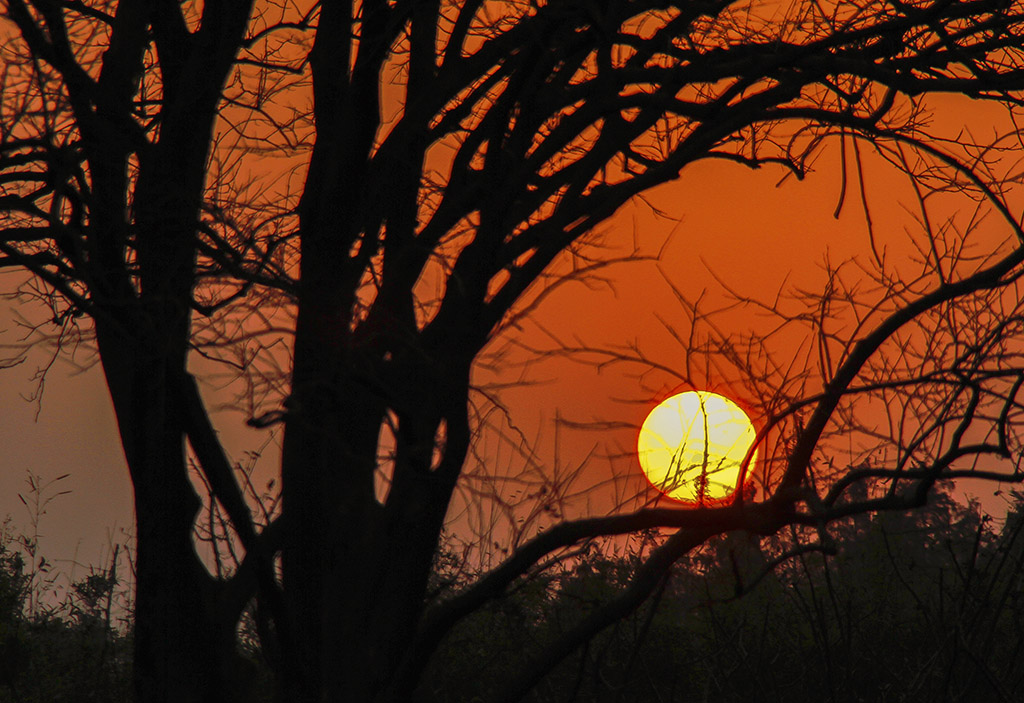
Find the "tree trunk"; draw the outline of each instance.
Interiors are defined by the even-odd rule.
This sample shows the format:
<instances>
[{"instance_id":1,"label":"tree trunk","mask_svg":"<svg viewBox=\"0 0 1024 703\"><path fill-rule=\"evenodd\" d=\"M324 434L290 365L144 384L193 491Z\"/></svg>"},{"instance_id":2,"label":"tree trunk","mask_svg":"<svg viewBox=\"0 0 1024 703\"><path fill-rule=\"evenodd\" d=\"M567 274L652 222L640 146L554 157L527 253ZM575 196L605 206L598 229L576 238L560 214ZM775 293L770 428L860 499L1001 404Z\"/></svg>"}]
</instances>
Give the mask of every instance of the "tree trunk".
<instances>
[{"instance_id":1,"label":"tree trunk","mask_svg":"<svg viewBox=\"0 0 1024 703\"><path fill-rule=\"evenodd\" d=\"M285 521L283 559L285 593L295 639L294 668L289 668L285 685L290 701L312 702L330 700L328 679L348 656L340 655L343 648L354 657L371 633L353 629L368 605L365 584L373 567L372 553L383 509L373 499L373 473L381 409L373 410L374 403L351 388L344 390L329 381L329 367L306 362L297 351L290 414L284 440L282 474ZM347 700L367 700L356 687L347 689Z\"/></svg>"},{"instance_id":2,"label":"tree trunk","mask_svg":"<svg viewBox=\"0 0 1024 703\"><path fill-rule=\"evenodd\" d=\"M332 339L337 323L319 306L300 306L293 374L293 387L284 442L282 471L285 525L283 556L284 585L297 643L292 679L286 683L287 700L305 703L332 701L381 701L404 692L389 691L393 676L421 616L427 582L453 484L451 474L430 468L438 408L415 401L438 384L428 373L404 373L390 367L388 377L418 379L387 390L380 383L379 354L360 347L340 349ZM394 480L384 506L375 497L374 482L381 425L389 411L401 406L412 410L402 413L396 444ZM466 442L460 440L459 447L450 449L447 463L461 468ZM465 424L465 394L463 390L460 419Z\"/></svg>"},{"instance_id":3,"label":"tree trunk","mask_svg":"<svg viewBox=\"0 0 1024 703\"><path fill-rule=\"evenodd\" d=\"M228 674L234 655L234 629L227 623L221 623L215 609L216 584L198 558L192 542L192 528L201 503L188 478L180 404L175 382L184 362L163 348L147 345L115 323L97 320L97 333L102 363L111 394L134 490L137 540L134 648L134 675L136 700L147 703L218 702L234 700Z\"/></svg>"}]
</instances>

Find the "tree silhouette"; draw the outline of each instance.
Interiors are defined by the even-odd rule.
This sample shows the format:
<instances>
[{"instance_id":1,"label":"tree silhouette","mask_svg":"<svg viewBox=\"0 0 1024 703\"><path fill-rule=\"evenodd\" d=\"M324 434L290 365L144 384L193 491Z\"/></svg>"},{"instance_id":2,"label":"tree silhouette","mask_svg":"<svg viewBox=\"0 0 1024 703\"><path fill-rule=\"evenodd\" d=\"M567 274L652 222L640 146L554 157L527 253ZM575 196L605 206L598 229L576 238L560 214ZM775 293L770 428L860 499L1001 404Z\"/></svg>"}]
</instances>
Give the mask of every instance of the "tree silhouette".
<instances>
[{"instance_id":1,"label":"tree silhouette","mask_svg":"<svg viewBox=\"0 0 1024 703\"><path fill-rule=\"evenodd\" d=\"M467 403L474 361L488 341L530 310L529 290L555 259L632 198L704 158L783 167L800 178L829 136L904 147L927 159L927 169L904 164L922 188L954 188L989 202L1018 236L1021 232L982 160L960 161L926 135L922 95L948 92L1016 107L1023 84L1020 4L1003 0L765 4L722 2L524 2L367 0L297 9L285 3L5 0L0 152L1 266L29 270L61 336L82 328L95 335L133 484L137 526L135 674L138 701L230 699L230 660L240 614L255 595L265 650L274 657L283 700L408 700L439 642L460 620L497 596L543 559L592 538L658 527L674 529L604 605L541 651L501 693L515 700L586 640L645 601L677 559L715 535L738 528L769 535L790 524L818 527L855 512L922 504L936 481L967 456L1010 453L1009 425L1021 376L958 363L979 352L969 344L953 361L958 400L939 408L947 431L928 464L859 469L816 491L811 457L877 351L914 320L1015 281L1024 253L1018 243L970 273L948 272L935 286L902 288L899 307L853 338L819 392L777 412L771 422L793 421L783 470L764 486L763 500L701 510L665 507L561 523L528 542L472 585L428 607L427 590L448 507L474 437ZM283 408L253 418L254 425L283 423L282 516L261 528L215 430L194 377L200 355L259 334L229 324L246 310L257 326L291 325ZM191 455L246 553L232 577L211 577L192 545L200 499L188 478ZM291 189L286 179L247 189L242 164L251 155L297 166L304 185ZM383 503L373 487L383 427L394 435L390 487ZM866 479L891 479L892 491L850 503L845 489ZM965 430L980 417L995 429L988 442L967 444ZM999 341L1013 328L994 322Z\"/></svg>"}]
</instances>

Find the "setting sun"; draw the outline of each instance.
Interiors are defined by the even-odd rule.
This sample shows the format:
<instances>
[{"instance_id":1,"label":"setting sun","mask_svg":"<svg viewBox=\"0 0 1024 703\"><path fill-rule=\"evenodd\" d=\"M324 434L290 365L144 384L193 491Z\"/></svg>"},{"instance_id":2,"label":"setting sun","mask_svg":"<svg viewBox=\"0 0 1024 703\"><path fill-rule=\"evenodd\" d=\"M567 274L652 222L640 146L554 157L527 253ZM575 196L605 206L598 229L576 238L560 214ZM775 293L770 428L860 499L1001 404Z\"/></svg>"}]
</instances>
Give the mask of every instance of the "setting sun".
<instances>
[{"instance_id":1,"label":"setting sun","mask_svg":"<svg viewBox=\"0 0 1024 703\"><path fill-rule=\"evenodd\" d=\"M703 505L720 501L732 495L737 488L741 464L755 437L754 427L744 411L729 399L708 391L689 391L672 396L653 409L641 427L638 439L638 458L648 480L666 495L676 500ZM751 460L751 467L756 456L756 451Z\"/></svg>"}]
</instances>

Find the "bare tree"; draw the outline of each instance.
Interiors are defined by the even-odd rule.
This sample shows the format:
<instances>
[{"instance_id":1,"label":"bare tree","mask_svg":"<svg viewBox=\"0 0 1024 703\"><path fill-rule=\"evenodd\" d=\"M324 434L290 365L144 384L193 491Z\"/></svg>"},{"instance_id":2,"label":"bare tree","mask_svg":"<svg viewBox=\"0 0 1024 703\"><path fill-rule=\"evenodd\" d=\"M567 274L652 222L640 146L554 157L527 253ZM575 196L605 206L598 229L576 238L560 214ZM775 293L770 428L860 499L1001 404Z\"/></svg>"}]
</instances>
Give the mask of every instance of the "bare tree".
<instances>
[{"instance_id":1,"label":"bare tree","mask_svg":"<svg viewBox=\"0 0 1024 703\"><path fill-rule=\"evenodd\" d=\"M812 461L833 421L880 350L915 318L942 317L954 302L1013 285L1024 256L1018 240L971 273L945 272L938 285L900 288L897 305L848 339L819 393L776 412L795 429L776 453L784 466L760 500L711 509L656 508L561 523L530 540L464 592L427 608L426 589L446 514L474 439L468 399L472 366L484 346L537 300L529 290L554 260L629 200L703 158L782 167L801 177L827 137L838 135L909 150L928 159L926 172L907 167L925 192L937 183L966 183L1021 233L998 187L979 164L959 161L923 132L924 95L945 91L1016 107L1024 81L1021 5L1003 0L765 4L739 3L409 1L332 3L297 9L289 4L4 0L5 31L15 34L3 49L0 181L3 218L0 267L28 269L41 283L58 328L91 323L131 474L137 519L136 686L138 700L221 700L231 696L229 665L239 614L256 593L267 652L276 652L283 700L407 700L438 643L457 622L545 559L592 538L661 526L672 533L638 568L628 588L549 648L501 693L514 700L595 632L642 603L675 560L714 535L739 528L766 535L792 524L817 527L856 511L916 505L966 455L1006 454L1019 377L994 374L1010 386L985 394L978 344L970 340L947 366L968 363L974 376L944 405L943 426L919 431L945 441L922 465L911 459L846 475L820 493ZM240 367L253 367L239 343L282 326L288 329L289 378L282 407L254 418L257 425L283 421L282 516L260 530L197 388L196 357L214 347L232 350ZM201 503L189 478L189 450L246 554L234 575L216 580L196 555L191 536ZM240 190L246 153L281 157L286 175L298 159L301 190L286 178ZM844 488L863 477L907 478L914 488L846 504ZM374 489L383 426L395 441L386 501ZM244 333L228 325L232 309L283 303ZM987 420L995 433L979 445L965 439L974 421ZM268 373L252 387L265 390L276 383Z\"/></svg>"}]
</instances>

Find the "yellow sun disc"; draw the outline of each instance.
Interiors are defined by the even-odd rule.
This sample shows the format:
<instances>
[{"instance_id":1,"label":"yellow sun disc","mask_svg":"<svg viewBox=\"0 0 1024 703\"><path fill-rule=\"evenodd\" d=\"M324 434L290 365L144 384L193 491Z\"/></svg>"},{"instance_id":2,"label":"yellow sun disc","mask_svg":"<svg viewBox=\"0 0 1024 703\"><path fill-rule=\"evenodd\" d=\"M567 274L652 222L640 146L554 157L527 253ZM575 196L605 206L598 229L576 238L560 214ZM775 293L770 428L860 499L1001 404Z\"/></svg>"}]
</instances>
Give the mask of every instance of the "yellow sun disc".
<instances>
[{"instance_id":1,"label":"yellow sun disc","mask_svg":"<svg viewBox=\"0 0 1024 703\"><path fill-rule=\"evenodd\" d=\"M732 495L738 487L741 464L755 437L755 430L747 415L732 401L720 395L706 391L689 391L672 396L653 409L641 427L638 439L638 457L645 475L654 486L673 499L703 505L718 502ZM756 451L745 474L750 475Z\"/></svg>"}]
</instances>

